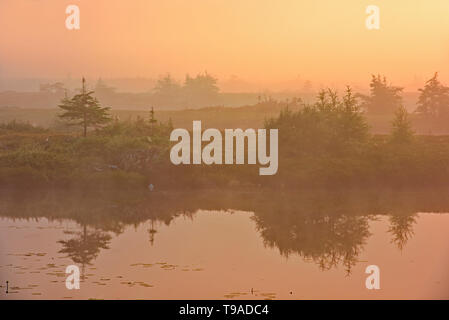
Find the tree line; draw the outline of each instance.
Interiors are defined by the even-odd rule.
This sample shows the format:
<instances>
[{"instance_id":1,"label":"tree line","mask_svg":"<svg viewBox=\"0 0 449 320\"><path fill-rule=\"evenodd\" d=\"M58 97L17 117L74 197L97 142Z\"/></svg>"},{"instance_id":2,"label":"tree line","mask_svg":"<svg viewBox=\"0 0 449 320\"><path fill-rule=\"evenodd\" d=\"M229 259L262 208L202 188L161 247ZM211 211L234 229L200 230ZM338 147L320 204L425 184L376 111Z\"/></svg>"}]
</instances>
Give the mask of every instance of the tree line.
<instances>
[{"instance_id":1,"label":"tree line","mask_svg":"<svg viewBox=\"0 0 449 320\"><path fill-rule=\"evenodd\" d=\"M385 76L377 75L372 75L370 86L370 94L366 95L360 94L358 95L363 101L362 107L368 112L374 114L393 114L402 104L402 99L401 94L404 88L389 84ZM438 73L435 73L431 79L427 80L423 88L419 89L419 96L416 109L413 111L419 114L431 117L449 116L449 87L443 85L438 78Z\"/></svg>"},{"instance_id":2,"label":"tree line","mask_svg":"<svg viewBox=\"0 0 449 320\"><path fill-rule=\"evenodd\" d=\"M255 167L246 165L224 166L205 165L187 166L175 166L170 162L169 153L171 146L169 137L174 125L170 121L163 123L156 119L154 109L150 109L147 117L124 121L111 117L109 108L102 106L92 91L85 90L85 81L80 93L70 97L64 97L60 104L60 118L82 129L82 136L75 132L59 132L14 122L0 125L0 176L6 185L10 183L31 186L35 183L70 186L117 187L128 185L134 187L152 184L162 188L188 188L240 186L291 187L370 185L426 185L447 184L449 176L449 138L437 136L418 136L414 134L407 110L399 104L395 111L389 135L378 135L372 134L366 120L363 100L348 87L342 96L332 89L321 90L312 104L295 101L300 107L293 111L286 106L278 115L266 120L265 129L279 129L279 169L276 175L269 177L260 177ZM435 93L436 77L422 90L424 106L442 106L430 91Z\"/></svg>"},{"instance_id":3,"label":"tree line","mask_svg":"<svg viewBox=\"0 0 449 320\"><path fill-rule=\"evenodd\" d=\"M241 99L240 105L249 102L249 98L252 102L261 101L261 94L255 94L248 96L236 94L232 95L220 92L218 85L218 79L205 72L194 76L186 75L184 81L179 81L175 79L168 73L158 79L154 87L145 93L120 93L113 87L108 85L100 78L92 88L97 98L109 105L119 105L121 109L131 105L143 107L149 104L159 107L193 108L224 105L235 105ZM400 105L404 105L403 96L403 88L390 83L385 76L378 75L371 75L368 94L357 93L356 97L362 102L361 106L363 110L372 115L392 115ZM433 77L426 81L423 87L419 89L419 97L413 112L430 118L449 117L449 88L440 82L437 72ZM81 93L82 88L78 88L73 92L65 88L63 82L41 84L40 89L41 93L61 99L66 96Z\"/></svg>"}]
</instances>

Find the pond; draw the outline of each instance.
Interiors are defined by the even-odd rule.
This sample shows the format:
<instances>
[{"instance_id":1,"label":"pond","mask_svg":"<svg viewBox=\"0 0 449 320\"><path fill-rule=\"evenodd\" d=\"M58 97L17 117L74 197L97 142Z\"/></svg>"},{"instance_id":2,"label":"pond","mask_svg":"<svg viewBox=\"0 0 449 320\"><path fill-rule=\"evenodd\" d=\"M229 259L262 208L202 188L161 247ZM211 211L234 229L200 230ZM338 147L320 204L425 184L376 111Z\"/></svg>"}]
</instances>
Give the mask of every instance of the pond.
<instances>
[{"instance_id":1,"label":"pond","mask_svg":"<svg viewBox=\"0 0 449 320\"><path fill-rule=\"evenodd\" d=\"M193 194L164 193L148 195L123 193L104 196L75 195L63 192L44 192L36 194L3 193L0 215L0 299L449 299L449 213L449 202L434 192L426 193L421 191L380 193L376 191L362 193L353 191L348 193L312 191L307 193L233 192L212 192ZM81 273L80 290L68 290L65 285L67 265L77 265ZM380 271L380 290L368 290L365 285L368 265L377 265Z\"/></svg>"}]
</instances>

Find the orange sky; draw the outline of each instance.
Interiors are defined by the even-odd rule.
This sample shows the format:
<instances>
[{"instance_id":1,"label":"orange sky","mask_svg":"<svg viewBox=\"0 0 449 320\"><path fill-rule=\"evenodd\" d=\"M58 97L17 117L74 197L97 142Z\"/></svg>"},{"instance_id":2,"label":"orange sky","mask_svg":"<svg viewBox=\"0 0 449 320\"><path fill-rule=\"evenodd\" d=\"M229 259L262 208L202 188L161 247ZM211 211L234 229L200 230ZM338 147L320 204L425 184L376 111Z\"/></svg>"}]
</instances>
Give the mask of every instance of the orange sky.
<instances>
[{"instance_id":1,"label":"orange sky","mask_svg":"<svg viewBox=\"0 0 449 320\"><path fill-rule=\"evenodd\" d=\"M235 75L250 82L269 84L284 83L296 78L309 79L315 84L338 85L345 83L367 85L371 73L383 73L396 84L408 87L419 86L437 70L443 81L449 84L449 0L313 0L120 0L0 0L0 77L64 77L70 74L73 78L83 74L89 77L155 77L168 71L180 78L186 73L196 74L205 70L222 79ZM70 4L78 4L81 12L81 30L71 32L65 28L65 7ZM379 5L381 12L381 30L371 32L365 28L365 7L371 4Z\"/></svg>"}]
</instances>

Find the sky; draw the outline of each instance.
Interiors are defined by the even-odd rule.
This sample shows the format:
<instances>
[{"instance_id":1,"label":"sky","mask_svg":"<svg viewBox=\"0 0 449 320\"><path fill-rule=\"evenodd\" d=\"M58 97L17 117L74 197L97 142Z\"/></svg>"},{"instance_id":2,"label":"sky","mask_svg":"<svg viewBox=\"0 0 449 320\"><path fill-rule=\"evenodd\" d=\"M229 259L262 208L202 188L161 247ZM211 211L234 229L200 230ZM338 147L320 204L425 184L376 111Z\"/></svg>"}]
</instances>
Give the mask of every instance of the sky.
<instances>
[{"instance_id":1,"label":"sky","mask_svg":"<svg viewBox=\"0 0 449 320\"><path fill-rule=\"evenodd\" d=\"M385 74L391 82L409 88L419 87L438 70L442 81L449 84L449 0L443 0L255 0L37 0L0 0L0 78L35 77L49 78L76 77L80 76L110 78L143 77L157 77L167 72L178 78L206 71L221 79L237 78L241 81L261 84L275 88L291 89L306 79L317 85L368 85L371 73ZM65 23L67 5L76 4L80 9L80 30L67 30ZM378 5L380 9L380 30L368 30L365 25L366 9L370 5Z\"/></svg>"}]
</instances>

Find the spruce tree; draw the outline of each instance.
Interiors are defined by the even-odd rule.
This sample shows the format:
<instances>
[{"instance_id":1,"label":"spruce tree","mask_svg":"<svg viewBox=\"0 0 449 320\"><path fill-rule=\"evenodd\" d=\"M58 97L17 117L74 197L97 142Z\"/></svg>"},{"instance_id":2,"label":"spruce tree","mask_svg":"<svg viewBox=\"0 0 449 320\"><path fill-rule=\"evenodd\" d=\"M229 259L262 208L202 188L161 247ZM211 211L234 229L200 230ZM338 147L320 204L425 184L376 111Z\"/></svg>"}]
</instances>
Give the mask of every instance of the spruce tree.
<instances>
[{"instance_id":1,"label":"spruce tree","mask_svg":"<svg viewBox=\"0 0 449 320\"><path fill-rule=\"evenodd\" d=\"M83 127L83 136L86 137L88 127L95 127L111 121L110 115L107 112L111 109L108 107L101 107L98 100L91 95L95 92L92 91L86 93L85 83L84 77L82 80L82 89L81 93L76 95L71 98L64 98L59 106L65 112L59 115L60 118L68 121L70 125L77 125Z\"/></svg>"},{"instance_id":2,"label":"spruce tree","mask_svg":"<svg viewBox=\"0 0 449 320\"><path fill-rule=\"evenodd\" d=\"M433 116L439 116L449 111L449 88L442 85L438 79L438 73L435 73L433 77L426 82L424 88L419 89L420 95L418 100L416 112L424 115Z\"/></svg>"},{"instance_id":3,"label":"spruce tree","mask_svg":"<svg viewBox=\"0 0 449 320\"><path fill-rule=\"evenodd\" d=\"M392 123L391 141L395 143L408 143L412 141L414 134L411 123L409 119L407 110L402 106L396 110L395 117Z\"/></svg>"}]
</instances>

